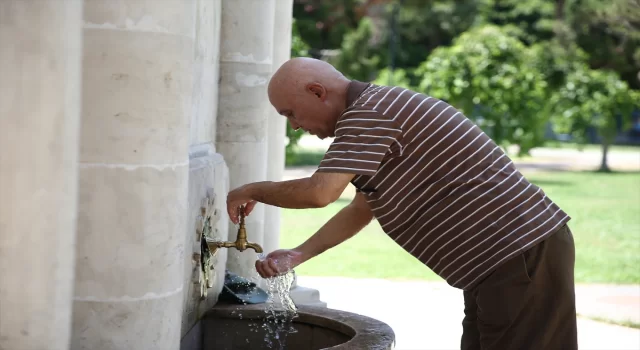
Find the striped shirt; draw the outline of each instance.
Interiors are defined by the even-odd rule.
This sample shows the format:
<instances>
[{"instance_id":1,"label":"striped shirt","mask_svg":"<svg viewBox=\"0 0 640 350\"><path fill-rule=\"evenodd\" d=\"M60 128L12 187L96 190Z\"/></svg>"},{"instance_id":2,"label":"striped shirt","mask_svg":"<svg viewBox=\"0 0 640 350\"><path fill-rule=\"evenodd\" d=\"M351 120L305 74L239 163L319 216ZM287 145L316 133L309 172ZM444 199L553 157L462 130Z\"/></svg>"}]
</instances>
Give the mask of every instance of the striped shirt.
<instances>
[{"instance_id":1,"label":"striped shirt","mask_svg":"<svg viewBox=\"0 0 640 350\"><path fill-rule=\"evenodd\" d=\"M571 219L538 187L527 181L517 169L510 158L482 130L455 108L441 100L402 88L381 86L353 81L348 89L347 106L336 123L335 137L319 166L317 172L338 172L355 174L352 184L364 195L375 217L385 232L398 244L444 279L452 286L464 290L470 290L502 263L533 246L562 227Z\"/></svg>"}]
</instances>

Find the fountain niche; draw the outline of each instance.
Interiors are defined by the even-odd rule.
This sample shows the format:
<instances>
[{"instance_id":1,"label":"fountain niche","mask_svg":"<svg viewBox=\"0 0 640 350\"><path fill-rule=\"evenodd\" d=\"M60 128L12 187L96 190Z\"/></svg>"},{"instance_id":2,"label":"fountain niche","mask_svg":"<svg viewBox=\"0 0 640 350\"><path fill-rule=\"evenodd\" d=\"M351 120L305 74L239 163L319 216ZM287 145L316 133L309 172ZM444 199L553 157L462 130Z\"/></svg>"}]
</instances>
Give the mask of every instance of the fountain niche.
<instances>
[{"instance_id":1,"label":"fountain niche","mask_svg":"<svg viewBox=\"0 0 640 350\"><path fill-rule=\"evenodd\" d=\"M364 316L343 311L322 307L302 305L296 308L290 300L290 311L297 309L297 313L290 323L285 323L285 308L274 307L273 300L263 303L243 305L219 301L213 308L205 312L202 316L183 338L181 344L181 350L251 350L255 349L300 350L334 349L365 350L384 350L393 349L395 336L391 328L383 322ZM212 280L208 274L212 271L210 263L211 259L222 248L231 248L241 252L250 248L261 254L263 248L258 244L247 241L244 210L240 209L240 220L236 241L232 242L217 241L209 237L211 219L205 215L210 211L203 207L204 222L209 224L199 231L202 249L197 260L202 259L203 273L206 281ZM274 289L278 290L277 283L286 290L290 290L292 278L289 282L275 282ZM206 200L207 205L212 205L212 201ZM200 297L206 297L205 292Z\"/></svg>"},{"instance_id":2,"label":"fountain niche","mask_svg":"<svg viewBox=\"0 0 640 350\"><path fill-rule=\"evenodd\" d=\"M259 350L263 349L290 350L346 349L353 350L386 350L394 348L395 338L393 330L385 323L365 316L328 308L305 306L298 307L298 315L293 320L291 325L296 331L285 334L283 347L263 326L267 321L264 304L243 305L219 303L202 317L183 339L180 350Z\"/></svg>"}]
</instances>

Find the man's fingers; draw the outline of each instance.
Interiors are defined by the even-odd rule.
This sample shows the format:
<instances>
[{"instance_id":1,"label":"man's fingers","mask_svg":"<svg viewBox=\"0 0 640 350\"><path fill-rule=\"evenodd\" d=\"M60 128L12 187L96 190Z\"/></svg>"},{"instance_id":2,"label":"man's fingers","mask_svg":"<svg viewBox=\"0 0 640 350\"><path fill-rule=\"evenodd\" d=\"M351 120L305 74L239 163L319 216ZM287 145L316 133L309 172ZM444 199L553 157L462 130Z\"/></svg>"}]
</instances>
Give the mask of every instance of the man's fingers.
<instances>
[{"instance_id":1,"label":"man's fingers","mask_svg":"<svg viewBox=\"0 0 640 350\"><path fill-rule=\"evenodd\" d=\"M266 278L267 276L266 277L265 273L262 268L262 261L258 260L255 264L256 270L258 273L262 278Z\"/></svg>"},{"instance_id":2,"label":"man's fingers","mask_svg":"<svg viewBox=\"0 0 640 350\"><path fill-rule=\"evenodd\" d=\"M276 275L277 275L277 270L272 268L271 263L269 263L273 260L269 259L267 259L263 261L261 266L264 272L267 277L272 277Z\"/></svg>"},{"instance_id":3,"label":"man's fingers","mask_svg":"<svg viewBox=\"0 0 640 350\"><path fill-rule=\"evenodd\" d=\"M237 209L234 205L230 205L228 202L227 207L227 209L229 217L234 224L237 224L238 222L238 216Z\"/></svg>"},{"instance_id":4,"label":"man's fingers","mask_svg":"<svg viewBox=\"0 0 640 350\"><path fill-rule=\"evenodd\" d=\"M264 278L269 278L275 276L276 273L271 268L268 263L268 260L258 260L256 263L256 270L261 277Z\"/></svg>"},{"instance_id":5,"label":"man's fingers","mask_svg":"<svg viewBox=\"0 0 640 350\"><path fill-rule=\"evenodd\" d=\"M255 206L257 202L255 201L249 201L245 206L245 215L248 216L251 212Z\"/></svg>"},{"instance_id":6,"label":"man's fingers","mask_svg":"<svg viewBox=\"0 0 640 350\"><path fill-rule=\"evenodd\" d=\"M274 275L277 275L285 271L279 271L278 267L275 260L273 259L267 259L268 265L270 269L274 271Z\"/></svg>"}]
</instances>

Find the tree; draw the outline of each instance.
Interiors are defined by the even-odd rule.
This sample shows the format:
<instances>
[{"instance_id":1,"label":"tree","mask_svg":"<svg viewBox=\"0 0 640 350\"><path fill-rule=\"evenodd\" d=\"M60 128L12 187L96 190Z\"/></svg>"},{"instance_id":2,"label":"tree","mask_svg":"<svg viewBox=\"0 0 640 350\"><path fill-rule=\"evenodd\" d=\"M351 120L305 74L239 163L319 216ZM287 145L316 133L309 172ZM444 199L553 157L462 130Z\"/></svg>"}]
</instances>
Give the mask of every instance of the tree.
<instances>
[{"instance_id":1,"label":"tree","mask_svg":"<svg viewBox=\"0 0 640 350\"><path fill-rule=\"evenodd\" d=\"M403 69L396 69L392 72L389 68L385 68L380 70L378 75L373 83L377 85L384 85L382 86L391 85L396 86L408 89L415 89L410 85L410 81L407 76L407 72Z\"/></svg>"},{"instance_id":2,"label":"tree","mask_svg":"<svg viewBox=\"0 0 640 350\"><path fill-rule=\"evenodd\" d=\"M415 75L413 69L419 66L428 56L437 47L450 45L456 37L476 24L478 15L478 0L404 0L399 10L396 22L397 40L394 66L398 68L405 68L407 77L412 85L418 85L422 79ZM392 36L387 35L381 49L386 51L389 46ZM387 6L386 17L390 19L393 14L394 6Z\"/></svg>"},{"instance_id":3,"label":"tree","mask_svg":"<svg viewBox=\"0 0 640 350\"><path fill-rule=\"evenodd\" d=\"M565 43L560 38L537 43L530 47L530 53L533 58L535 69L542 74L547 84L546 95L547 100L551 98L561 87L565 86L568 75L581 68L588 63L588 55L576 45L571 43Z\"/></svg>"},{"instance_id":4,"label":"tree","mask_svg":"<svg viewBox=\"0 0 640 350\"><path fill-rule=\"evenodd\" d=\"M542 74L535 68L533 52L512 34L513 29L487 25L466 32L457 38L450 47L440 47L434 50L427 60L416 70L423 78L419 89L426 94L446 100L472 119L499 144L506 146L510 144L519 144L521 154L525 154L532 148L542 143L544 134L544 128L547 118L544 112L546 83Z\"/></svg>"},{"instance_id":5,"label":"tree","mask_svg":"<svg viewBox=\"0 0 640 350\"><path fill-rule=\"evenodd\" d=\"M380 50L371 44L372 30L372 21L368 18L363 18L359 24L357 30L351 32L346 35L342 43L341 51L335 59L331 60L331 63L346 76L351 79L363 81L369 81L375 78L378 71L384 66L381 55L379 54Z\"/></svg>"},{"instance_id":6,"label":"tree","mask_svg":"<svg viewBox=\"0 0 640 350\"><path fill-rule=\"evenodd\" d=\"M343 38L349 33L357 28L361 19L371 14L371 10L377 6L392 2L394 0L294 0L293 15L299 22L299 30L302 37L310 46L310 54L314 57L319 58L322 49L338 49L342 44Z\"/></svg>"},{"instance_id":7,"label":"tree","mask_svg":"<svg viewBox=\"0 0 640 350\"><path fill-rule=\"evenodd\" d=\"M300 36L298 27L298 23L294 18L292 21L292 27L291 50L291 57L308 57L309 53L309 46Z\"/></svg>"},{"instance_id":8,"label":"tree","mask_svg":"<svg viewBox=\"0 0 640 350\"><path fill-rule=\"evenodd\" d=\"M529 0L525 1L517 0L479 0L479 14L481 23L492 24L500 26L512 26L518 29L516 32L519 39L527 45L531 45L540 42L552 39L554 36L554 22L556 16L554 2L549 0Z\"/></svg>"},{"instance_id":9,"label":"tree","mask_svg":"<svg viewBox=\"0 0 640 350\"><path fill-rule=\"evenodd\" d=\"M617 0L613 1L591 0L567 0L567 20L575 36L576 43L589 54L589 64L592 69L605 69L615 71L632 89L640 89L640 0Z\"/></svg>"},{"instance_id":10,"label":"tree","mask_svg":"<svg viewBox=\"0 0 640 350\"><path fill-rule=\"evenodd\" d=\"M604 70L592 70L585 64L568 75L565 85L560 88L551 100L551 104L554 108L554 126L558 131L572 134L577 140L582 142L586 141L586 134L589 127L594 127L597 131L602 143L602 159L599 171L610 172L607 162L608 148L613 144L620 129L630 127L632 111L640 106L640 93L635 90L631 90L626 82L622 81L616 73Z\"/></svg>"}]
</instances>

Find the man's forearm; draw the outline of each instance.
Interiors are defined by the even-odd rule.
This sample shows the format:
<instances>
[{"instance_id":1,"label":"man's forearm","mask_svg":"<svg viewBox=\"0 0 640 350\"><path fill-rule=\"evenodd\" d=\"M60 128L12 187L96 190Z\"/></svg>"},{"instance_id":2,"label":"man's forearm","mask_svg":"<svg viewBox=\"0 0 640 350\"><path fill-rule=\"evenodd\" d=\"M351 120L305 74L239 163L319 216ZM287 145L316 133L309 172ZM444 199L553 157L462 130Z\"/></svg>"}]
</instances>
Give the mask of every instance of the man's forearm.
<instances>
[{"instance_id":1,"label":"man's forearm","mask_svg":"<svg viewBox=\"0 0 640 350\"><path fill-rule=\"evenodd\" d=\"M273 182L269 181L253 183L247 186L253 200L266 204L284 208L298 209L315 208L322 207L328 204L317 185L309 178L300 179L278 182Z\"/></svg>"},{"instance_id":2,"label":"man's forearm","mask_svg":"<svg viewBox=\"0 0 640 350\"><path fill-rule=\"evenodd\" d=\"M352 203L345 207L334 216L311 237L295 249L303 254L304 261L308 260L341 243L352 237L369 224L373 217L373 213L367 208Z\"/></svg>"}]
</instances>

